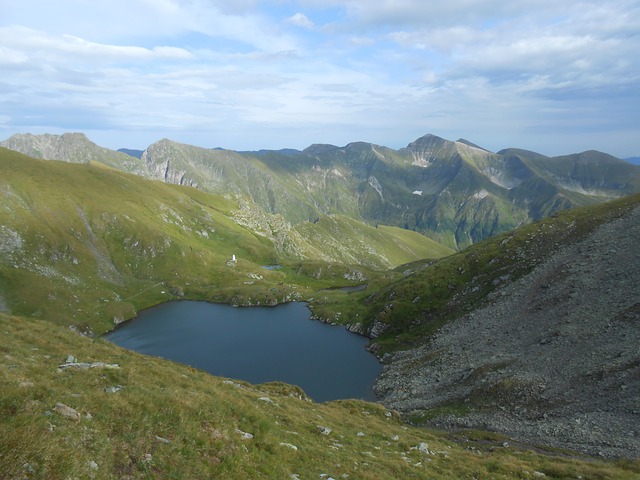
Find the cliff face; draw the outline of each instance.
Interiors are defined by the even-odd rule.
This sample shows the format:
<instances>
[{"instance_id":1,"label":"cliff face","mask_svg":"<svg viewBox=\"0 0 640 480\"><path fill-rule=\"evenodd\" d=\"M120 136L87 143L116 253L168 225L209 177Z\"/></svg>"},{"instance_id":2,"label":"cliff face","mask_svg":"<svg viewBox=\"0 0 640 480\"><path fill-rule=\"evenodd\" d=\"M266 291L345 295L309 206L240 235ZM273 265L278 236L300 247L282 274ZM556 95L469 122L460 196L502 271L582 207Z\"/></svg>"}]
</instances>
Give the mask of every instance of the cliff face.
<instances>
[{"instance_id":1,"label":"cliff face","mask_svg":"<svg viewBox=\"0 0 640 480\"><path fill-rule=\"evenodd\" d=\"M636 206L629 214L602 225L579 242L561 247L540 261L530 273L514 281L504 278L502 286L493 291L485 305L444 326L422 346L388 356L384 371L375 389L385 405L407 413L414 421L448 428L469 427L495 430L522 440L608 456L622 455L636 457L640 455L640 296L640 206Z\"/></svg>"}]
</instances>

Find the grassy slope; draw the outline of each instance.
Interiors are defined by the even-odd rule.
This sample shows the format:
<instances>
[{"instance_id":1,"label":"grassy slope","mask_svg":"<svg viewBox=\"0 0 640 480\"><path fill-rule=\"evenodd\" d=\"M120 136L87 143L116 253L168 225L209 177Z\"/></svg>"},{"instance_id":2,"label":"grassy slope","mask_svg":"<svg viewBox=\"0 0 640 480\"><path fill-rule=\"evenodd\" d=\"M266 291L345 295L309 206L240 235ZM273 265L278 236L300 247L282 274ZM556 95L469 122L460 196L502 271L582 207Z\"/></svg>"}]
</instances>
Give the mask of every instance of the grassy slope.
<instances>
[{"instance_id":1,"label":"grassy slope","mask_svg":"<svg viewBox=\"0 0 640 480\"><path fill-rule=\"evenodd\" d=\"M551 478L576 478L625 479L638 478L640 466L635 462L608 463L545 455L502 445L505 438L471 431L457 436L404 426L396 415L375 404L358 401L341 401L318 405L303 398L297 388L280 384L255 386L216 378L192 368L126 351L103 340L90 340L44 321L0 315L0 452L1 478L287 478L296 473L302 478L319 478L323 473L335 478L381 479L530 478L540 472ZM73 355L81 362L102 362L119 365L118 369L93 368L57 370L68 355ZM54 408L60 402L78 411L80 420L63 417ZM255 435L252 439L243 440L237 430ZM428 454L415 448L423 442L428 443ZM121 390L111 394L104 389L121 385ZM321 433L317 426L330 427L329 436Z\"/></svg>"},{"instance_id":2,"label":"grassy slope","mask_svg":"<svg viewBox=\"0 0 640 480\"><path fill-rule=\"evenodd\" d=\"M305 244L300 247L303 254L311 258L323 258L327 260L347 264L354 264L363 263L383 269L389 269L417 258L439 258L455 252L418 233L394 227L382 226L375 228L341 215L322 216L317 223L306 222L295 227L296 232L304 239Z\"/></svg>"},{"instance_id":3,"label":"grassy slope","mask_svg":"<svg viewBox=\"0 0 640 480\"><path fill-rule=\"evenodd\" d=\"M5 245L0 260L0 275L5 302L15 314L41 317L56 322L85 324L99 332L109 329L105 311L116 317L137 308L172 298L176 292L196 295L229 285L242 285L249 272L258 272L273 283L281 280L282 275L262 271L259 266L271 260L273 253L271 243L238 226L226 216L236 205L220 197L202 194L196 190L153 182L98 166L37 161L5 150L2 156L0 183L0 222ZM241 260L229 267L227 262L234 253Z\"/></svg>"},{"instance_id":4,"label":"grassy slope","mask_svg":"<svg viewBox=\"0 0 640 480\"><path fill-rule=\"evenodd\" d=\"M283 255L270 240L230 219L239 210L235 201L189 188L149 181L95 164L82 165L36 160L2 148L0 156L0 302L14 314L45 318L54 322L100 333L111 328L114 320L129 318L140 308L181 296L240 304L273 304L310 295L313 289L361 281L378 275L370 267L385 268L422 257L438 257L450 251L413 232L389 228L375 229L346 218L333 222L335 229L326 229L323 222L306 226L308 238L298 237L308 250L303 257ZM337 246L333 255L321 255L310 243L319 236L323 243ZM285 267L277 271L266 271L261 266L278 263ZM356 266L350 267L335 265L346 259ZM233 254L239 259L236 263L228 263ZM370 250L363 253L365 243Z\"/></svg>"}]
</instances>

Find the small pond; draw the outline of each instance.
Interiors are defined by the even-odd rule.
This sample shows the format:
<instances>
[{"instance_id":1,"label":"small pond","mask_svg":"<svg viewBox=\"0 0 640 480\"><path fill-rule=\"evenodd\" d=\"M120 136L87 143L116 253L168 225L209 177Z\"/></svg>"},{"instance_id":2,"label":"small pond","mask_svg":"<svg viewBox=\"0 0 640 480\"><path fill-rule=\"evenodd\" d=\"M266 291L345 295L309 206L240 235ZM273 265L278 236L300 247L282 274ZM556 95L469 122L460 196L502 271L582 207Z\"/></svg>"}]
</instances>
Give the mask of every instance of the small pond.
<instances>
[{"instance_id":1,"label":"small pond","mask_svg":"<svg viewBox=\"0 0 640 480\"><path fill-rule=\"evenodd\" d=\"M381 371L381 365L374 356L364 349L368 340L341 327L333 326L310 319L310 312L305 303L292 303L271 307L245 307L235 308L228 305L189 301L168 302L143 311L137 317L104 336L110 341L128 349L190 365L218 376L240 379L256 384L271 381L280 381L300 386L312 398L318 402L347 398L376 399L372 389L375 379Z\"/></svg>"}]
</instances>

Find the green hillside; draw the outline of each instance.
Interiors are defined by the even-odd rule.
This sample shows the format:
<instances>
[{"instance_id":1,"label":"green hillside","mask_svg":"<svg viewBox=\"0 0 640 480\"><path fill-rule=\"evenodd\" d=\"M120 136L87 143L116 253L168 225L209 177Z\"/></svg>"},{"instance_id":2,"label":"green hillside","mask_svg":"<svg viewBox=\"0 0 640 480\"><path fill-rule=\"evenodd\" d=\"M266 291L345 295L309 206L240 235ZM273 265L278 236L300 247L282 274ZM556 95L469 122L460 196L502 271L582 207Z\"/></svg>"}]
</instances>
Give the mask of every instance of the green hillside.
<instances>
[{"instance_id":1,"label":"green hillside","mask_svg":"<svg viewBox=\"0 0 640 480\"><path fill-rule=\"evenodd\" d=\"M0 149L0 305L13 314L43 318L87 332L102 333L141 308L172 299L185 297L241 304L272 304L311 296L313 290L335 284L334 274L316 275L323 265L349 262L352 266L333 266L333 272L342 272L339 282L348 284L378 275L375 270L422 258L435 258L448 254L449 250L416 233L382 227L378 230L347 218L334 219L333 228L327 230L325 222L307 224L299 234L284 223L276 227L273 222L278 219L250 206L243 210L237 200L205 193L196 189L151 181L94 163L81 165L37 160L5 149ZM336 246L334 252L323 253L312 245L314 239ZM268 271L262 267L277 264L283 268ZM309 262L313 265L309 276L299 273L310 271L303 265ZM237 222L241 212L245 213L243 227ZM263 230L258 220L265 219L266 225ZM272 236L271 227L279 230Z\"/></svg>"},{"instance_id":2,"label":"green hillside","mask_svg":"<svg viewBox=\"0 0 640 480\"><path fill-rule=\"evenodd\" d=\"M295 231L303 238L303 244L299 247L301 255L311 259L319 259L351 265L363 263L383 269L389 269L406 262L413 258L438 258L455 253L452 249L447 248L420 234L395 227L381 226L374 228L344 216L334 215L321 217L317 222L306 222L295 227Z\"/></svg>"},{"instance_id":3,"label":"green hillside","mask_svg":"<svg viewBox=\"0 0 640 480\"><path fill-rule=\"evenodd\" d=\"M61 323L102 332L114 325L112 321L129 317L138 307L170 299L193 289L195 294L228 285L241 285L251 271L262 273L259 266L271 262L274 252L271 243L236 224L226 216L237 207L231 201L194 190L150 181L103 167L98 164L76 165L58 162L42 162L3 149L0 161L0 191L2 195L0 219L3 250L0 265L4 303L14 314L38 317ZM239 259L236 265L226 265L235 253ZM269 278L271 274L265 271L263 276Z\"/></svg>"}]
</instances>

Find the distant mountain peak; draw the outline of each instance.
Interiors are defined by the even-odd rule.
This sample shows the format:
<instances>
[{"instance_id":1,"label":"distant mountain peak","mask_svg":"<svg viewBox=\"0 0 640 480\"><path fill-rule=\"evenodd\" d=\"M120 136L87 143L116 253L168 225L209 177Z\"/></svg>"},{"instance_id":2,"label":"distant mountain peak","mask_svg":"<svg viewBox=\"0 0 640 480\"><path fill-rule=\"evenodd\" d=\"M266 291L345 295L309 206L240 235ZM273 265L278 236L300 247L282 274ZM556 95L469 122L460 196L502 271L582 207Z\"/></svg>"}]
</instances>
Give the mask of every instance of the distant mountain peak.
<instances>
[{"instance_id":1,"label":"distant mountain peak","mask_svg":"<svg viewBox=\"0 0 640 480\"><path fill-rule=\"evenodd\" d=\"M140 175L148 175L148 170L140 159L129 155L102 147L91 141L83 132L67 132L62 134L17 134L0 143L0 145L38 159L64 161L72 163L85 163L96 161L115 168Z\"/></svg>"},{"instance_id":2,"label":"distant mountain peak","mask_svg":"<svg viewBox=\"0 0 640 480\"><path fill-rule=\"evenodd\" d=\"M106 150L91 141L84 133L76 132L68 132L61 134L46 134L36 135L28 133L24 134L15 134L0 144L12 150L21 152L35 158L39 158L49 160L63 160L84 163L92 159L88 152L99 150Z\"/></svg>"},{"instance_id":3,"label":"distant mountain peak","mask_svg":"<svg viewBox=\"0 0 640 480\"><path fill-rule=\"evenodd\" d=\"M313 144L303 150L304 153L311 155L320 155L329 153L339 149L340 148L336 146L331 144L323 144L319 143L317 144Z\"/></svg>"},{"instance_id":4,"label":"distant mountain peak","mask_svg":"<svg viewBox=\"0 0 640 480\"><path fill-rule=\"evenodd\" d=\"M436 135L430 133L420 137L412 142L406 147L411 150L413 147L427 145L436 145L448 143L454 143L450 141Z\"/></svg>"}]
</instances>

